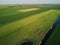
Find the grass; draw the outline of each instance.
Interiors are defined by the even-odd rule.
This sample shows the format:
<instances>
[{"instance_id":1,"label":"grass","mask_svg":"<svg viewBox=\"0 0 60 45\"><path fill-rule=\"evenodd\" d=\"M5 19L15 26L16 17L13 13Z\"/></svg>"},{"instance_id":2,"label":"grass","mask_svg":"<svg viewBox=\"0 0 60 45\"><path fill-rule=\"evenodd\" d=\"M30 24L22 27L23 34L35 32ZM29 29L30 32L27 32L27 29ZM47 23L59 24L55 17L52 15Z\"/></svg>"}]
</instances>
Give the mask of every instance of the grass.
<instances>
[{"instance_id":1,"label":"grass","mask_svg":"<svg viewBox=\"0 0 60 45\"><path fill-rule=\"evenodd\" d=\"M4 8L0 9L4 14L3 14L0 12L1 13L0 18L0 45L22 45L20 44L27 40L32 41L34 42L32 43L36 42L36 44L34 45L39 45L46 34L49 30L50 28L54 23L57 19L60 14L60 10L57 10L49 8L44 8L46 7L42 8L38 7L39 9L40 10L36 10L28 12L29 13L25 12L26 13L16 11L16 10L20 10L25 9L23 10L28 9L27 7L23 8L18 7L20 8L13 8L9 7L11 8L7 7L9 8ZM13 13L17 12L16 13L16 14ZM7 14L12 14L10 15ZM12 11L12 12L11 13L11 11Z\"/></svg>"},{"instance_id":2,"label":"grass","mask_svg":"<svg viewBox=\"0 0 60 45\"><path fill-rule=\"evenodd\" d=\"M2 10L0 13L0 27L6 25L15 21L20 20L33 15L43 12L49 10L49 8L42 8L38 10L34 11L32 11L25 13L19 12L15 10L20 10L21 9L22 11L22 8L6 8L7 9L0 9L1 10ZM29 9L27 8L23 8L24 9ZM9 12L10 12L10 14L6 13ZM40 8L40 7L39 6L39 8ZM9 11L6 11L7 10ZM12 11L13 11L13 12L12 13ZM1 13L2 13L2 14L1 15Z\"/></svg>"}]
</instances>

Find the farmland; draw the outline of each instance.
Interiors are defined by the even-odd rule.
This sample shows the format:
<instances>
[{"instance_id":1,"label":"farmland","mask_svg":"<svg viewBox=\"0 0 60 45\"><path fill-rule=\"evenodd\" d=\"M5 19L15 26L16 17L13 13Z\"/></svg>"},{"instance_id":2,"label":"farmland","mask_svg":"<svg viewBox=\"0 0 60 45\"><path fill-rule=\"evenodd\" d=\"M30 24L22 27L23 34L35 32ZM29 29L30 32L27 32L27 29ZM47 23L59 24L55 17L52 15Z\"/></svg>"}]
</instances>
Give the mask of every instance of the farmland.
<instances>
[{"instance_id":1,"label":"farmland","mask_svg":"<svg viewBox=\"0 0 60 45\"><path fill-rule=\"evenodd\" d=\"M0 8L0 45L23 45L23 43L27 41L28 43L29 41L33 43L30 45L40 45L42 41L44 38L44 37L52 26L56 21L57 19L60 15L60 8L58 7L48 7L50 6L44 7L42 7L38 6L40 7L36 6L38 7L34 6L36 7L30 6L32 7L25 7L27 6L23 7L11 7L5 6L7 7L2 8L4 7ZM54 29L57 30L57 29L58 28Z\"/></svg>"}]
</instances>

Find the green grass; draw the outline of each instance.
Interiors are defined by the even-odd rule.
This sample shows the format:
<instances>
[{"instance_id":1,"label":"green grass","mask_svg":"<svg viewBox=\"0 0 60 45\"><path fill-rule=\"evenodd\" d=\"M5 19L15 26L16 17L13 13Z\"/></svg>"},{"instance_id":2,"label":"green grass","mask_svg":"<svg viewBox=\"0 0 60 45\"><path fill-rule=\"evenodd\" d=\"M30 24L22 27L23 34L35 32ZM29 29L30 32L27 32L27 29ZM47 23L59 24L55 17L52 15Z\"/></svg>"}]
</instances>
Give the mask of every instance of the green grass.
<instances>
[{"instance_id":1,"label":"green grass","mask_svg":"<svg viewBox=\"0 0 60 45\"><path fill-rule=\"evenodd\" d=\"M60 25L59 23L50 37L45 45L60 45Z\"/></svg>"},{"instance_id":2,"label":"green grass","mask_svg":"<svg viewBox=\"0 0 60 45\"><path fill-rule=\"evenodd\" d=\"M0 12L1 14L0 14L0 45L16 45L17 44L17 45L21 45L21 43L23 43L24 41L26 41L26 40L30 40L30 41L36 42L36 45L39 45L46 34L49 31L50 27L54 24L55 21L57 20L58 16L60 15L60 10L51 9L51 8L45 8L45 7L42 7L40 8L40 7L38 7L40 9L35 11L36 11L26 12L27 13L17 12L17 14L12 14L16 12L16 10L20 10L20 9L27 9L27 7L24 8L20 8L20 7L19 8L2 8L2 9L0 9L0 10L2 10L3 13ZM8 14L11 14L11 15L8 15ZM32 7L31 7L32 8ZM4 14L3 14L4 13Z\"/></svg>"},{"instance_id":3,"label":"green grass","mask_svg":"<svg viewBox=\"0 0 60 45\"><path fill-rule=\"evenodd\" d=\"M29 9L26 7L24 8L12 8L0 9L1 10L2 10L0 13L3 13L1 14L0 15L0 26L3 26L12 22L25 18L29 16L31 16L35 14L36 14L49 10L48 8L41 8L41 10L39 6L39 10L29 12L25 13L23 13L16 10ZM10 13L10 14L7 13L11 12ZM6 11L7 10L9 11Z\"/></svg>"}]
</instances>

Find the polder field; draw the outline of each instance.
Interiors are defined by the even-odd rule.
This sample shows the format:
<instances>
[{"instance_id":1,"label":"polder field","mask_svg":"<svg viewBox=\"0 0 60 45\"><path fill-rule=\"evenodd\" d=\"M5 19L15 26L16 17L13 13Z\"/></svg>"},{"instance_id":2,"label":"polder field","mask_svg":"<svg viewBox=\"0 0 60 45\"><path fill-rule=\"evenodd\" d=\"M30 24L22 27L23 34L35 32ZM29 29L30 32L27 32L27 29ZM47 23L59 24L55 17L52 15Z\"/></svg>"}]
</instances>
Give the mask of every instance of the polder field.
<instances>
[{"instance_id":1,"label":"polder field","mask_svg":"<svg viewBox=\"0 0 60 45\"><path fill-rule=\"evenodd\" d=\"M53 26L53 25L56 21L60 15L60 6L37 6L33 5L35 6L0 6L0 45L40 45L41 44L43 39L44 39L45 36ZM60 25L58 24L51 35L48 39L46 43L44 44L47 45L51 45L55 44L59 45L60 43L59 44L60 41L60 37L59 39L60 35L59 37L60 33L59 34L60 30L59 32L60 28ZM53 38L55 40L52 41ZM56 41L56 43L54 42L53 41Z\"/></svg>"}]
</instances>

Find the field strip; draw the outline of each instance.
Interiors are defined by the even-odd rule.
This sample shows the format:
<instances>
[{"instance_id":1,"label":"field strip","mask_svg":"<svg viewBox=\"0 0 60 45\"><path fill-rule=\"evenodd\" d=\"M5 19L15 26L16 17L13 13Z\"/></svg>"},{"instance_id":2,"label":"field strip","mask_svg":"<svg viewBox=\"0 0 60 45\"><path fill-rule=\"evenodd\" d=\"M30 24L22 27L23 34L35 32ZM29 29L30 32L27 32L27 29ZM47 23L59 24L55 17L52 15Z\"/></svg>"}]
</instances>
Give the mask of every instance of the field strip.
<instances>
[{"instance_id":1,"label":"field strip","mask_svg":"<svg viewBox=\"0 0 60 45\"><path fill-rule=\"evenodd\" d=\"M37 10L39 10L39 8L30 8L30 9L18 10L16 11L23 12L27 12Z\"/></svg>"},{"instance_id":2,"label":"field strip","mask_svg":"<svg viewBox=\"0 0 60 45\"><path fill-rule=\"evenodd\" d=\"M12 15L17 14L20 12L15 12L17 13L8 14L1 16L0 17Z\"/></svg>"},{"instance_id":3,"label":"field strip","mask_svg":"<svg viewBox=\"0 0 60 45\"><path fill-rule=\"evenodd\" d=\"M17 28L23 27L24 26L30 23L35 21L39 18L43 16L47 16L47 15L52 13L57 11L55 10L50 10L39 14L37 14L33 16L31 16L27 18L23 19L19 21L14 22L1 28L0 29L0 36L5 34L5 33L9 31L10 32L11 31L15 31ZM4 30L5 30L5 31L4 32ZM14 30L14 29L15 29L15 30Z\"/></svg>"}]
</instances>

